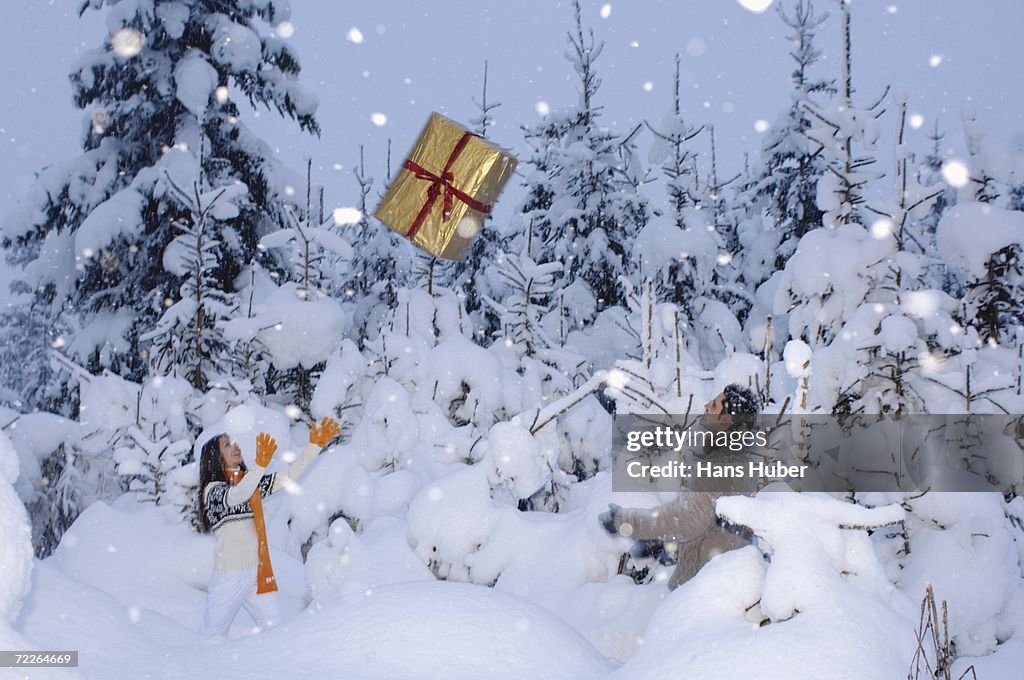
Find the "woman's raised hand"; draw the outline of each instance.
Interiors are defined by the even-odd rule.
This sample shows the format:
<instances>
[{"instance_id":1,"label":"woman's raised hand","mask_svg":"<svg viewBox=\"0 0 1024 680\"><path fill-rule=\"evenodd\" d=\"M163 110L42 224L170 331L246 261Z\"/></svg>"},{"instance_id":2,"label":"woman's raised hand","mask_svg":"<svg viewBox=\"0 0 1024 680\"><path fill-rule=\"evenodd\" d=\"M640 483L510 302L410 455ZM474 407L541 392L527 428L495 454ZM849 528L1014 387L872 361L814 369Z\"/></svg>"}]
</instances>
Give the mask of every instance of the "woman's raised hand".
<instances>
[{"instance_id":1,"label":"woman's raised hand","mask_svg":"<svg viewBox=\"0 0 1024 680\"><path fill-rule=\"evenodd\" d=\"M269 464L274 453L277 449L276 441L267 433L263 432L258 435L256 439L256 464L261 467L267 467Z\"/></svg>"},{"instance_id":2,"label":"woman's raised hand","mask_svg":"<svg viewBox=\"0 0 1024 680\"><path fill-rule=\"evenodd\" d=\"M334 419L325 416L318 425L314 423L311 429L309 439L310 443L322 448L324 446L341 432L341 427Z\"/></svg>"}]
</instances>

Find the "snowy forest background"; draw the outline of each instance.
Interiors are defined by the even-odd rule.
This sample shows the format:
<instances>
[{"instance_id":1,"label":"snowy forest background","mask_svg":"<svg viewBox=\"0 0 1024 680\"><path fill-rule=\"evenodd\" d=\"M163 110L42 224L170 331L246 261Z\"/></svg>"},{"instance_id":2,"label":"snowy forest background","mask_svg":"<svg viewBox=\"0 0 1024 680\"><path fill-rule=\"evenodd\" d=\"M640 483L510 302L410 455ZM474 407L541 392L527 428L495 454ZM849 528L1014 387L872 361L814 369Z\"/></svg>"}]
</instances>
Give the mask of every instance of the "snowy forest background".
<instances>
[{"instance_id":1,"label":"snowy forest background","mask_svg":"<svg viewBox=\"0 0 1024 680\"><path fill-rule=\"evenodd\" d=\"M790 57L790 101L748 149L720 137L711 118L688 114L677 57L668 109L624 129L605 118L602 101L603 43L577 2L565 8L566 43L562 65L578 95L575 106L549 110L502 143L520 158L509 219L491 221L461 264L431 259L369 217L410 140L396 140L380 175L367 170L366 149L353 138L354 181L327 184L308 166L292 168L246 122L248 107L279 115L310 136L331 124L288 41L290 9L275 0L88 0L82 10L103 13L109 35L76 61L69 76L75 104L85 112L81 148L40 170L31 191L3 221L2 241L11 287L0 328L0 508L6 585L0 592L4 636L96 654L90 677L119 677L169 644L193 645L213 556L209 538L193 532L197 441L227 430L251 457L256 432L269 431L287 452L300 449L312 420L335 416L344 430L301 486L269 508L271 539L292 615L316 611L342 647L397 618L431 617L437 627L405 630L410 644L383 668L352 652L316 663L364 677L426 677L411 670L440 654L465 678L480 663L490 677L519 677L535 663L547 677L654 677L673 667L703 677L793 677L792 640L807 643L806 677L903 678L914 664L948 662L957 676L973 663L981 679L1008 677L1024 662L1024 500L1010 494L763 494L719 502L719 513L754 530L759 545L721 557L669 597L665 569L602 532L595 519L608 503L651 506L666 497L610 492L611 413L693 413L730 381L752 386L773 413L1022 413L1024 297L1020 253L1024 240L1024 153L986 136L984 121L968 109L916 145L907 134L925 124L898 90L857 91L857 3L776 2ZM929 583L949 607L948 644L918 645L919 605ZM491 137L502 83L484 77L471 127ZM521 633L519 651L496 669L484 636ZM453 598L471 613L448 621L438 605ZM109 612L110 623L90 627L85 610ZM1024 453L1016 451L1010 478L1024 478ZM434 591L437 580L487 587ZM133 641L123 659L111 649L125 635ZM292 644L284 632L269 631L264 640ZM735 659L733 644L753 651Z\"/></svg>"}]
</instances>

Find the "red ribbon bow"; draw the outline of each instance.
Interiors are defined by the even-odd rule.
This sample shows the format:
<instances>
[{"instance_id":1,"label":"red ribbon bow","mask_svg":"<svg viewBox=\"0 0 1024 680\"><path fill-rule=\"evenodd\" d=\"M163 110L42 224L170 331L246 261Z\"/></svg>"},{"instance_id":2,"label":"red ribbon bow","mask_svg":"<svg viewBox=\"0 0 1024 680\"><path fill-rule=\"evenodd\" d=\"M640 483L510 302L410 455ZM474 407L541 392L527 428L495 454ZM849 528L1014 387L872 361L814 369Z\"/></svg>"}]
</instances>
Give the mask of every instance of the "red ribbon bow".
<instances>
[{"instance_id":1,"label":"red ribbon bow","mask_svg":"<svg viewBox=\"0 0 1024 680\"><path fill-rule=\"evenodd\" d=\"M444 220L449 219L456 198L478 212L489 214L492 206L480 202L454 186L455 178L450 169L464 149L470 138L478 135L466 131L449 156L441 174L437 175L408 159L404 161L403 167L413 173L418 179L430 181L431 185L427 190L427 198L406 234L407 238L412 239L421 227L437 199L443 195L442 204L442 216Z\"/></svg>"}]
</instances>

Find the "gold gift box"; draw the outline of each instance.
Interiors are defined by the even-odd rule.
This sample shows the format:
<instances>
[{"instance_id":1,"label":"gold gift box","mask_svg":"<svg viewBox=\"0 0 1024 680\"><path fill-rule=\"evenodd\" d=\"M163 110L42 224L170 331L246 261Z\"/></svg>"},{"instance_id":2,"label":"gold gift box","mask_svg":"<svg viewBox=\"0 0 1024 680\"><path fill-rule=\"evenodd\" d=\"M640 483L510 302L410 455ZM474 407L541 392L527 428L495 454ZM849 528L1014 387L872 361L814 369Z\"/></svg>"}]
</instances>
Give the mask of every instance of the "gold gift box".
<instances>
[{"instance_id":1,"label":"gold gift box","mask_svg":"<svg viewBox=\"0 0 1024 680\"><path fill-rule=\"evenodd\" d=\"M468 250L501 191L515 169L517 162L510 154L447 118L434 112L374 214L376 218L429 253L446 260L460 260Z\"/></svg>"}]
</instances>

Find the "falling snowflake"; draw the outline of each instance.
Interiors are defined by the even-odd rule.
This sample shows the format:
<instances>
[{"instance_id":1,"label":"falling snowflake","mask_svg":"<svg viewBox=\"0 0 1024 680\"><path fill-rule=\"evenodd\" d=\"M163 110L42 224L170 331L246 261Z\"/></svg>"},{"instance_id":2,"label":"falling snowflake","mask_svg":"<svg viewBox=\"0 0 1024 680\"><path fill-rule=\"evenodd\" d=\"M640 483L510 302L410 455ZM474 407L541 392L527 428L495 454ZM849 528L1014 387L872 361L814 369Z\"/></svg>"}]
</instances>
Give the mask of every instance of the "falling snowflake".
<instances>
[{"instance_id":1,"label":"falling snowflake","mask_svg":"<svg viewBox=\"0 0 1024 680\"><path fill-rule=\"evenodd\" d=\"M357 27L353 27L346 33L346 39L351 42L355 44L360 44L364 42L364 37L361 31Z\"/></svg>"},{"instance_id":2,"label":"falling snowflake","mask_svg":"<svg viewBox=\"0 0 1024 680\"><path fill-rule=\"evenodd\" d=\"M643 88L646 92L650 92L653 90L654 86L652 81L645 81L642 86Z\"/></svg>"},{"instance_id":3,"label":"falling snowflake","mask_svg":"<svg viewBox=\"0 0 1024 680\"><path fill-rule=\"evenodd\" d=\"M131 58L139 54L142 50L144 42L142 35L137 29L126 27L115 32L111 37L111 47L116 55L123 58Z\"/></svg>"},{"instance_id":4,"label":"falling snowflake","mask_svg":"<svg viewBox=\"0 0 1024 680\"><path fill-rule=\"evenodd\" d=\"M967 166L961 161L952 158L944 163L941 170L943 177L948 184L955 188L961 188L967 185L970 179L970 175Z\"/></svg>"},{"instance_id":5,"label":"falling snowflake","mask_svg":"<svg viewBox=\"0 0 1024 680\"><path fill-rule=\"evenodd\" d=\"M227 102L229 97L229 92L227 86L218 86L215 91L215 97L219 104L223 104Z\"/></svg>"},{"instance_id":6,"label":"falling snowflake","mask_svg":"<svg viewBox=\"0 0 1024 680\"><path fill-rule=\"evenodd\" d=\"M626 373L618 369L612 369L608 374L607 379L607 383L611 388L621 389L629 382L629 378Z\"/></svg>"},{"instance_id":7,"label":"falling snowflake","mask_svg":"<svg viewBox=\"0 0 1024 680\"><path fill-rule=\"evenodd\" d=\"M944 58L940 55L936 54L930 57L929 61L929 65L934 68L939 66L942 62Z\"/></svg>"},{"instance_id":8,"label":"falling snowflake","mask_svg":"<svg viewBox=\"0 0 1024 680\"><path fill-rule=\"evenodd\" d=\"M293 36L295 31L294 25L288 21L281 21L275 28L278 35L284 38L289 38Z\"/></svg>"},{"instance_id":9,"label":"falling snowflake","mask_svg":"<svg viewBox=\"0 0 1024 680\"><path fill-rule=\"evenodd\" d=\"M458 224L456 228L457 235L467 239L472 238L480 231L481 225L480 219L475 214L467 214Z\"/></svg>"},{"instance_id":10,"label":"falling snowflake","mask_svg":"<svg viewBox=\"0 0 1024 680\"><path fill-rule=\"evenodd\" d=\"M612 10L612 5L609 3L605 3L601 8L600 12L600 16L604 19L609 18Z\"/></svg>"},{"instance_id":11,"label":"falling snowflake","mask_svg":"<svg viewBox=\"0 0 1024 680\"><path fill-rule=\"evenodd\" d=\"M379 126L384 126L387 122L387 116L380 112L376 112L370 115L370 119L373 124Z\"/></svg>"},{"instance_id":12,"label":"falling snowflake","mask_svg":"<svg viewBox=\"0 0 1024 680\"><path fill-rule=\"evenodd\" d=\"M871 233L874 238L879 239L883 239L889 236L893 233L894 224L890 219L882 217L874 222L871 227Z\"/></svg>"},{"instance_id":13,"label":"falling snowflake","mask_svg":"<svg viewBox=\"0 0 1024 680\"><path fill-rule=\"evenodd\" d=\"M536 103L535 108L538 114L542 116L546 116L550 113L550 108L547 102L541 100Z\"/></svg>"},{"instance_id":14,"label":"falling snowflake","mask_svg":"<svg viewBox=\"0 0 1024 680\"><path fill-rule=\"evenodd\" d=\"M909 121L910 125L913 129L918 129L922 127L924 123L924 116L917 113L913 113L910 117Z\"/></svg>"},{"instance_id":15,"label":"falling snowflake","mask_svg":"<svg viewBox=\"0 0 1024 680\"><path fill-rule=\"evenodd\" d=\"M756 132L762 133L766 132L769 128L769 122L763 119L758 119L754 124L754 128Z\"/></svg>"},{"instance_id":16,"label":"falling snowflake","mask_svg":"<svg viewBox=\"0 0 1024 680\"><path fill-rule=\"evenodd\" d=\"M739 0L740 5L751 12L758 13L764 13L771 5L774 0Z\"/></svg>"}]
</instances>

